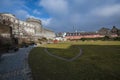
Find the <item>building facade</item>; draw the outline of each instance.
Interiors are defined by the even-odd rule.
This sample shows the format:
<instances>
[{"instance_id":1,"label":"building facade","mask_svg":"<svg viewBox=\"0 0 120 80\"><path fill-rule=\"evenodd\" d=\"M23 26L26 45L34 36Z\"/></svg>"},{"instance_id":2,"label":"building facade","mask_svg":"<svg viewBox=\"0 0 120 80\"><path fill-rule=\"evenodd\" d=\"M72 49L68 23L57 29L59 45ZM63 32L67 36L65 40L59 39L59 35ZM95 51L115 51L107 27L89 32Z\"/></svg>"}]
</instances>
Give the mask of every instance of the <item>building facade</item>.
<instances>
[{"instance_id":1,"label":"building facade","mask_svg":"<svg viewBox=\"0 0 120 80\"><path fill-rule=\"evenodd\" d=\"M36 19L32 18L29 18L25 21L20 20L15 17L15 15L8 13L0 13L0 24L6 25L7 26L11 28L11 32L10 34L12 38L16 38L20 41L24 39L26 39L30 41L33 41L41 38L44 37L48 39L51 38L49 39L53 39L55 37L55 33L52 31L48 29L45 29L42 25L42 24L41 20Z\"/></svg>"},{"instance_id":2,"label":"building facade","mask_svg":"<svg viewBox=\"0 0 120 80\"><path fill-rule=\"evenodd\" d=\"M103 37L105 36L97 33L91 32L83 32L85 33L78 32L68 33L70 32L66 33L66 34L65 38L69 40L75 39L88 38L94 38Z\"/></svg>"},{"instance_id":3,"label":"building facade","mask_svg":"<svg viewBox=\"0 0 120 80\"><path fill-rule=\"evenodd\" d=\"M69 40L75 39L88 38L101 38L107 36L113 38L114 37L118 37L119 35L119 30L120 32L119 28L118 30L114 25L112 29L104 28L104 27L99 30L96 32L67 32L65 36L66 39L71 39Z\"/></svg>"}]
</instances>

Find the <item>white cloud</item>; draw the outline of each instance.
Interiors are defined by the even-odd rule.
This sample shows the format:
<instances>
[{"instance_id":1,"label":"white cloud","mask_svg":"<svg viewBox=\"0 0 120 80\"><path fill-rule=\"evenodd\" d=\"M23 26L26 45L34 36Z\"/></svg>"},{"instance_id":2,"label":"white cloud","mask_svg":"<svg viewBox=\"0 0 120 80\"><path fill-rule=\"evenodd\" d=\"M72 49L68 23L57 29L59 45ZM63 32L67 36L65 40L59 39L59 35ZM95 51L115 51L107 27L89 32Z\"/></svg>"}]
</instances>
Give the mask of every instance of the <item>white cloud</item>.
<instances>
[{"instance_id":1,"label":"white cloud","mask_svg":"<svg viewBox=\"0 0 120 80\"><path fill-rule=\"evenodd\" d=\"M17 12L16 10L16 15L19 19L26 20L26 18L33 18L41 20L42 22L43 27L46 26L48 26L51 22L52 18L44 18L36 17L32 15L30 15L27 11L23 10L18 10Z\"/></svg>"},{"instance_id":2,"label":"white cloud","mask_svg":"<svg viewBox=\"0 0 120 80\"><path fill-rule=\"evenodd\" d=\"M120 0L36 0L1 0L0 3L0 11L2 12L6 12L6 11L16 15L18 18L19 19L25 20L26 18L31 17L36 18L42 20L42 25L53 29L56 31L68 31L71 29L72 31L72 26L76 25L76 28L87 30L92 30L98 26L109 25L107 24L112 25L116 24L120 25ZM46 18L46 17L50 17L51 18Z\"/></svg>"},{"instance_id":3,"label":"white cloud","mask_svg":"<svg viewBox=\"0 0 120 80\"><path fill-rule=\"evenodd\" d=\"M118 5L116 4L115 6L116 0L98 0L100 1L93 0L89 1L91 0L40 0L39 6L44 8L52 17L52 18L49 23L50 24L46 26L55 29L53 30L58 30L58 31L62 30L66 30L67 31L72 30L72 26L76 26L76 28L81 30L81 29L85 30L83 29L89 30L93 30L93 28L97 29L94 27L108 24L114 24L110 22L113 22L115 20L117 21L118 19L114 17L111 18L111 16L115 16L114 15L118 16L120 14L118 14L120 10ZM112 19L111 21L108 19ZM110 17L108 18L105 17ZM104 17L101 17L102 16Z\"/></svg>"},{"instance_id":4,"label":"white cloud","mask_svg":"<svg viewBox=\"0 0 120 80\"><path fill-rule=\"evenodd\" d=\"M66 14L68 10L68 4L66 0L41 0L39 4L41 6L43 6L47 11L48 9L48 12L55 14Z\"/></svg>"},{"instance_id":5,"label":"white cloud","mask_svg":"<svg viewBox=\"0 0 120 80\"><path fill-rule=\"evenodd\" d=\"M32 12L35 14L40 15L42 13L36 9Z\"/></svg>"},{"instance_id":6,"label":"white cloud","mask_svg":"<svg viewBox=\"0 0 120 80\"><path fill-rule=\"evenodd\" d=\"M24 20L22 19L26 20L26 18L33 18L38 19L42 21L42 25L44 26L48 26L50 23L52 19L53 18L44 18L36 17L32 15L30 15L27 11L23 10L17 10L16 13L15 13L18 18Z\"/></svg>"},{"instance_id":7,"label":"white cloud","mask_svg":"<svg viewBox=\"0 0 120 80\"><path fill-rule=\"evenodd\" d=\"M42 19L42 23L44 26L48 26L51 22L52 18L44 19L46 18L40 18L41 21Z\"/></svg>"},{"instance_id":8,"label":"white cloud","mask_svg":"<svg viewBox=\"0 0 120 80\"><path fill-rule=\"evenodd\" d=\"M25 19L31 15L25 10L21 10L23 9L19 10L16 10L15 13L17 17L21 19Z\"/></svg>"},{"instance_id":9,"label":"white cloud","mask_svg":"<svg viewBox=\"0 0 120 80\"><path fill-rule=\"evenodd\" d=\"M43 18L37 17L30 15L29 15L26 17L38 19L42 21L42 25L45 26L47 26L51 23L52 19L53 18Z\"/></svg>"},{"instance_id":10,"label":"white cloud","mask_svg":"<svg viewBox=\"0 0 120 80\"><path fill-rule=\"evenodd\" d=\"M120 14L120 4L115 4L117 5L110 5L98 8L97 8L91 12L93 15L101 16L106 17L108 17L118 15Z\"/></svg>"}]
</instances>

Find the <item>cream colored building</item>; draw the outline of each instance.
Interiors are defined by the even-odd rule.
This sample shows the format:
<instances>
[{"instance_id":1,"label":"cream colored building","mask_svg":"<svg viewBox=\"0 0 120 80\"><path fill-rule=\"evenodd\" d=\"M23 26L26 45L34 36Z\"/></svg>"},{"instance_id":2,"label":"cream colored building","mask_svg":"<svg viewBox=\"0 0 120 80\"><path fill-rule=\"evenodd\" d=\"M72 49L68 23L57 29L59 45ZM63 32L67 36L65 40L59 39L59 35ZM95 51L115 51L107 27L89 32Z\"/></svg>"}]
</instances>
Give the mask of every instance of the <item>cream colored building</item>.
<instances>
[{"instance_id":1,"label":"cream colored building","mask_svg":"<svg viewBox=\"0 0 120 80\"><path fill-rule=\"evenodd\" d=\"M12 28L12 34L11 32L12 37L19 38L24 38L32 40L36 39L36 40L41 38L44 37L48 39L51 39L55 37L55 33L52 31L51 31L48 29L43 28L41 20L36 19L32 18L29 18L25 21L20 20L15 17L15 15L8 13L0 13L0 23L6 25L7 25Z\"/></svg>"},{"instance_id":2,"label":"cream colored building","mask_svg":"<svg viewBox=\"0 0 120 80\"><path fill-rule=\"evenodd\" d=\"M52 31L48 29L45 28L44 27L42 32L44 37L46 37L48 39L54 39L55 37L55 33Z\"/></svg>"}]
</instances>

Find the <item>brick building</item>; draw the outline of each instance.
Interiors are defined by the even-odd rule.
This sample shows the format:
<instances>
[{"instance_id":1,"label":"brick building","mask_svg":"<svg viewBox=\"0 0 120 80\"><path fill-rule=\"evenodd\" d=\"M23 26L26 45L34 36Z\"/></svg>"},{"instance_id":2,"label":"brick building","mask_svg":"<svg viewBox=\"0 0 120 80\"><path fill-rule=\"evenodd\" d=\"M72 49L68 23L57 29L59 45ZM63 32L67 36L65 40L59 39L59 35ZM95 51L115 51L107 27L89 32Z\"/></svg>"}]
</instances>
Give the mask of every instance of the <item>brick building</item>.
<instances>
[{"instance_id":1,"label":"brick building","mask_svg":"<svg viewBox=\"0 0 120 80\"><path fill-rule=\"evenodd\" d=\"M114 26L113 27L112 29L106 28L104 28L104 27L99 30L96 32L67 32L65 38L67 39L71 39L69 40L74 39L88 38L99 38L107 36L112 37L118 37L120 34L120 30Z\"/></svg>"},{"instance_id":2,"label":"brick building","mask_svg":"<svg viewBox=\"0 0 120 80\"><path fill-rule=\"evenodd\" d=\"M68 39L75 39L88 38L94 38L103 37L105 36L94 32L83 32L85 33L81 32L83 33L79 32L75 32L71 33L67 32L65 38Z\"/></svg>"}]
</instances>

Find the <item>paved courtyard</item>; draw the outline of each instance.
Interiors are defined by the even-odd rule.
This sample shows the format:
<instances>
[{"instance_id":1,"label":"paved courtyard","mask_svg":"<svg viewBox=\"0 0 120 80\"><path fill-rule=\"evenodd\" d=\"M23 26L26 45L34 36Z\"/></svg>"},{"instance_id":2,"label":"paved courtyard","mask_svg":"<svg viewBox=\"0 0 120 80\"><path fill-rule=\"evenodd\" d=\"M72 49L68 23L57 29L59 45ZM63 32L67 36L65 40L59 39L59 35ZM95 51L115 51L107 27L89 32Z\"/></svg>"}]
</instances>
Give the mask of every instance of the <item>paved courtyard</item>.
<instances>
[{"instance_id":1,"label":"paved courtyard","mask_svg":"<svg viewBox=\"0 0 120 80\"><path fill-rule=\"evenodd\" d=\"M28 56L29 52L33 47L34 46L30 46L26 48L20 48L19 51L15 52L8 53L3 55L2 58L2 60L0 62L0 80L32 80L31 71L28 65Z\"/></svg>"}]
</instances>

